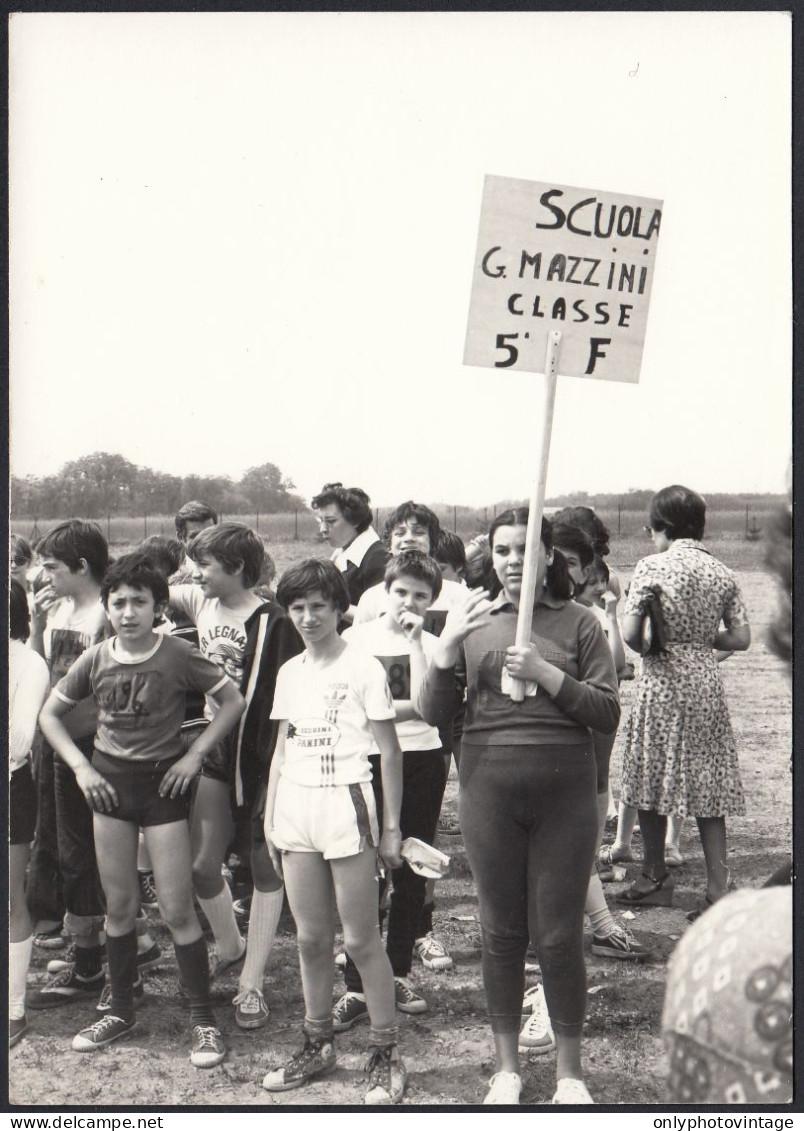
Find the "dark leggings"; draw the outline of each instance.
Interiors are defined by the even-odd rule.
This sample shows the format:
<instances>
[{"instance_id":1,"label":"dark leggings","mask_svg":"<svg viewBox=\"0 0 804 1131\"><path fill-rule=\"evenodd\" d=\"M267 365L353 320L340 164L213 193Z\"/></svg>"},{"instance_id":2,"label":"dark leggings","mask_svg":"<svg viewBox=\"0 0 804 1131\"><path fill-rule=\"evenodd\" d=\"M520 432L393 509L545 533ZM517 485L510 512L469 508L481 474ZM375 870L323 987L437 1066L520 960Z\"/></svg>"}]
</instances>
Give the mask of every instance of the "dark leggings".
<instances>
[{"instance_id":1,"label":"dark leggings","mask_svg":"<svg viewBox=\"0 0 804 1131\"><path fill-rule=\"evenodd\" d=\"M432 751L403 753L403 794L400 818L402 838L413 836L432 844L434 840L447 776L445 759L441 749ZM425 900L426 879L416 873L403 861L402 867L391 871L392 887L386 944L387 952L395 977L404 977L410 974L414 942L419 929ZM382 828L383 798L379 758L372 756L373 777L372 781L379 821ZM348 955L344 978L347 990L353 992L363 992L359 973ZM380 882L380 900L384 892L386 880Z\"/></svg>"},{"instance_id":2,"label":"dark leggings","mask_svg":"<svg viewBox=\"0 0 804 1131\"><path fill-rule=\"evenodd\" d=\"M462 834L478 892L483 944L482 967L489 1016L493 1032L508 1033L519 1030L524 989L524 962L529 938L533 940L539 956L547 1005L554 1031L571 1038L581 1035L586 1005L586 975L583 951L583 914L597 838L596 767L592 745L479 747L464 740L461 754L459 808Z\"/></svg>"}]
</instances>

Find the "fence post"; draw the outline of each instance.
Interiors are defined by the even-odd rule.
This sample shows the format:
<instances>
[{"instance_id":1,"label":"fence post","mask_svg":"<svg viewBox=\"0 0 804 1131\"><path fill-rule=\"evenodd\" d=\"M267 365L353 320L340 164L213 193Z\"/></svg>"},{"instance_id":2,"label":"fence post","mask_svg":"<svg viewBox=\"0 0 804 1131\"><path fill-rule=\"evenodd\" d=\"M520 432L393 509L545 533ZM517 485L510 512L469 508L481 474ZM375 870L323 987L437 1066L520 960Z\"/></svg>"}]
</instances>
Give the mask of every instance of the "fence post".
<instances>
[{"instance_id":1,"label":"fence post","mask_svg":"<svg viewBox=\"0 0 804 1131\"><path fill-rule=\"evenodd\" d=\"M618 504L618 530L617 528L618 537L621 533L621 524L622 504L620 501Z\"/></svg>"},{"instance_id":2,"label":"fence post","mask_svg":"<svg viewBox=\"0 0 804 1131\"><path fill-rule=\"evenodd\" d=\"M297 508L294 512L294 541L298 541L298 511Z\"/></svg>"},{"instance_id":3,"label":"fence post","mask_svg":"<svg viewBox=\"0 0 804 1131\"><path fill-rule=\"evenodd\" d=\"M457 533L457 507L453 504L453 529L454 533Z\"/></svg>"},{"instance_id":4,"label":"fence post","mask_svg":"<svg viewBox=\"0 0 804 1131\"><path fill-rule=\"evenodd\" d=\"M147 517L148 519L147 513L143 515L144 527L144 538L147 537Z\"/></svg>"},{"instance_id":5,"label":"fence post","mask_svg":"<svg viewBox=\"0 0 804 1131\"><path fill-rule=\"evenodd\" d=\"M748 538L749 530L749 504L746 504L745 513L745 532L746 538Z\"/></svg>"},{"instance_id":6,"label":"fence post","mask_svg":"<svg viewBox=\"0 0 804 1131\"><path fill-rule=\"evenodd\" d=\"M379 507L375 507L374 523L374 527L377 531L379 527Z\"/></svg>"},{"instance_id":7,"label":"fence post","mask_svg":"<svg viewBox=\"0 0 804 1131\"><path fill-rule=\"evenodd\" d=\"M107 513L107 544L111 544L111 532L110 519L110 515L111 514Z\"/></svg>"},{"instance_id":8,"label":"fence post","mask_svg":"<svg viewBox=\"0 0 804 1131\"><path fill-rule=\"evenodd\" d=\"M259 532L259 513L257 510L255 517L255 529L258 534Z\"/></svg>"},{"instance_id":9,"label":"fence post","mask_svg":"<svg viewBox=\"0 0 804 1131\"><path fill-rule=\"evenodd\" d=\"M488 512L488 508L484 506L484 528L487 529L488 527L488 518L487 516Z\"/></svg>"}]
</instances>

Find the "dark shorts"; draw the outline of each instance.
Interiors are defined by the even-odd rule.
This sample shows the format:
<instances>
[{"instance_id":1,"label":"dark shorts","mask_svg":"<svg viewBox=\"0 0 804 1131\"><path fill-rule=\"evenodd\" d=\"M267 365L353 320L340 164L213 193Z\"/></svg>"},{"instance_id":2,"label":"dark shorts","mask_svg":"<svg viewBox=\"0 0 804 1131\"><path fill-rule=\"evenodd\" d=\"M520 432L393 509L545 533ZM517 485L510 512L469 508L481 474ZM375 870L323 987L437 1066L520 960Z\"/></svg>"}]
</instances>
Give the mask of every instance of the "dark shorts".
<instances>
[{"instance_id":1,"label":"dark shorts","mask_svg":"<svg viewBox=\"0 0 804 1131\"><path fill-rule=\"evenodd\" d=\"M167 769L178 759L172 758L154 762L137 762L111 756L96 749L92 762L93 767L114 787L118 796L118 807L105 815L143 827L162 825L188 819L190 790L176 798L162 797L159 793L159 785Z\"/></svg>"},{"instance_id":2,"label":"dark shorts","mask_svg":"<svg viewBox=\"0 0 804 1131\"><path fill-rule=\"evenodd\" d=\"M226 744L220 743L205 757L201 772L201 776L228 784L230 779L230 758ZM182 729L185 753L198 736L208 725L207 720Z\"/></svg>"},{"instance_id":3,"label":"dark shorts","mask_svg":"<svg viewBox=\"0 0 804 1131\"><path fill-rule=\"evenodd\" d=\"M10 845L29 844L33 841L35 832L37 809L36 789L33 778L30 762L26 762L23 766L13 772L9 784L9 808L10 824L9 841Z\"/></svg>"},{"instance_id":4,"label":"dark shorts","mask_svg":"<svg viewBox=\"0 0 804 1131\"><path fill-rule=\"evenodd\" d=\"M242 858L249 859L252 852L265 843L264 824L264 816L268 782L267 776L259 781L254 801L251 805L247 804L234 810L235 834L235 849Z\"/></svg>"}]
</instances>

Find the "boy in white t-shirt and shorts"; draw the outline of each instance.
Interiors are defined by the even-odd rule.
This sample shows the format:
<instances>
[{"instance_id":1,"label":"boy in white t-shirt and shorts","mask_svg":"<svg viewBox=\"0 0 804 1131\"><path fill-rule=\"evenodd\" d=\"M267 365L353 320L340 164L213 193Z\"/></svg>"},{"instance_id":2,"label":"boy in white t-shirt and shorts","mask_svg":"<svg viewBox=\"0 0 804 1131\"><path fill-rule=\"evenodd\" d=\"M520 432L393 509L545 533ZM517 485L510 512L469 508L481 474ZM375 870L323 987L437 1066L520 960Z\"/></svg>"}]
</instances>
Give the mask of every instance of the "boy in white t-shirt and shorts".
<instances>
[{"instance_id":1,"label":"boy in white t-shirt and shorts","mask_svg":"<svg viewBox=\"0 0 804 1131\"><path fill-rule=\"evenodd\" d=\"M403 796L400 823L403 838L411 836L433 844L447 776L447 766L438 730L422 720L413 706L438 639L422 629L427 611L440 592L442 575L437 561L418 550L404 550L392 558L385 571L386 613L378 618L352 627L343 636L348 643L361 647L379 659L386 672L396 712L396 731L403 754ZM386 947L394 974L397 1008L406 1013L424 1013L429 1005L409 982L414 946L425 901L426 880L404 863L392 873L393 888L390 901ZM347 991L333 1008L333 1020L336 1031L346 1030L368 1014L359 973L350 959L348 949L344 977ZM378 812L382 812L383 784L377 749L372 750L371 758L373 773L372 781Z\"/></svg>"}]
</instances>

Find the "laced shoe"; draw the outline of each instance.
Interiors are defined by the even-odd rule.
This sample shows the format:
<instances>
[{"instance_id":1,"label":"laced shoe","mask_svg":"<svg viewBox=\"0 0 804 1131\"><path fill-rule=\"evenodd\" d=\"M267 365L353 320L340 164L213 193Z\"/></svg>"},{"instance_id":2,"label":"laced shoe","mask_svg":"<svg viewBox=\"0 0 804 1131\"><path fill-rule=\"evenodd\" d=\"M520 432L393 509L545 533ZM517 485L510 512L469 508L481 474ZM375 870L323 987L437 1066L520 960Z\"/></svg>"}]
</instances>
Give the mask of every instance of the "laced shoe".
<instances>
[{"instance_id":1,"label":"laced shoe","mask_svg":"<svg viewBox=\"0 0 804 1131\"><path fill-rule=\"evenodd\" d=\"M397 1046L391 1045L383 1047L377 1046L372 1049L366 1068L369 1075L367 1088L363 1103L368 1106L391 1106L399 1103L404 1093L407 1073L405 1066L399 1055Z\"/></svg>"},{"instance_id":2,"label":"laced shoe","mask_svg":"<svg viewBox=\"0 0 804 1131\"><path fill-rule=\"evenodd\" d=\"M269 1073L264 1077L262 1085L266 1090L280 1092L302 1086L313 1079L327 1074L336 1068L336 1056L332 1040L312 1038L306 1033L304 1047L290 1059L286 1065Z\"/></svg>"},{"instance_id":3,"label":"laced shoe","mask_svg":"<svg viewBox=\"0 0 804 1131\"><path fill-rule=\"evenodd\" d=\"M593 935L591 950L592 954L601 957L623 960L640 961L649 957L653 953L651 948L639 942L635 936L624 927L617 926L614 932L607 936L602 937Z\"/></svg>"},{"instance_id":4,"label":"laced shoe","mask_svg":"<svg viewBox=\"0 0 804 1131\"><path fill-rule=\"evenodd\" d=\"M28 1007L34 1009L46 1009L64 1005L72 1001L84 999L88 995L94 995L102 989L105 981L105 976L102 970L97 974L87 979L76 974L74 965L70 965L67 969L53 977L50 982L38 989L31 991L26 998Z\"/></svg>"},{"instance_id":5,"label":"laced shoe","mask_svg":"<svg viewBox=\"0 0 804 1131\"><path fill-rule=\"evenodd\" d=\"M98 1012L105 1013L109 1011L111 1007L112 989L110 982L106 982L102 990L98 1001L95 1007ZM144 995L144 985L142 979L138 972L133 988L134 999L141 999Z\"/></svg>"},{"instance_id":6,"label":"laced shoe","mask_svg":"<svg viewBox=\"0 0 804 1131\"><path fill-rule=\"evenodd\" d=\"M685 861L678 845L674 844L665 844L665 862L668 867L682 867Z\"/></svg>"},{"instance_id":7,"label":"laced shoe","mask_svg":"<svg viewBox=\"0 0 804 1131\"><path fill-rule=\"evenodd\" d=\"M353 992L346 992L337 1002L333 1008L332 1015L334 1032L348 1031L356 1022L369 1018L368 1009L364 995Z\"/></svg>"},{"instance_id":8,"label":"laced shoe","mask_svg":"<svg viewBox=\"0 0 804 1131\"><path fill-rule=\"evenodd\" d=\"M49 975L55 975L61 973L66 969L74 964L76 947L74 942L71 942L61 954L62 957L51 959L47 962L46 970Z\"/></svg>"},{"instance_id":9,"label":"laced shoe","mask_svg":"<svg viewBox=\"0 0 804 1131\"><path fill-rule=\"evenodd\" d=\"M24 1014L21 1018L9 1018L9 1048L14 1047L22 1038L29 1028L27 1018Z\"/></svg>"},{"instance_id":10,"label":"laced shoe","mask_svg":"<svg viewBox=\"0 0 804 1131\"><path fill-rule=\"evenodd\" d=\"M427 1011L429 1007L427 1001L414 990L407 978L394 977L396 1006L400 1011L410 1014L419 1014Z\"/></svg>"},{"instance_id":11,"label":"laced shoe","mask_svg":"<svg viewBox=\"0 0 804 1131\"><path fill-rule=\"evenodd\" d=\"M162 961L162 953L160 948L156 942L153 942L151 946L145 950L137 953L136 962L137 970L141 973L160 965Z\"/></svg>"},{"instance_id":12,"label":"laced shoe","mask_svg":"<svg viewBox=\"0 0 804 1131\"><path fill-rule=\"evenodd\" d=\"M240 991L233 999L233 1004L237 1007L235 1013L235 1022L240 1029L253 1030L264 1026L269 1018L269 1011L263 994L258 988L248 988Z\"/></svg>"},{"instance_id":13,"label":"laced shoe","mask_svg":"<svg viewBox=\"0 0 804 1131\"><path fill-rule=\"evenodd\" d=\"M451 969L454 965L453 960L447 951L444 944L430 931L426 936L415 940L414 950L425 967L435 971Z\"/></svg>"},{"instance_id":14,"label":"laced shoe","mask_svg":"<svg viewBox=\"0 0 804 1131\"><path fill-rule=\"evenodd\" d=\"M533 947L529 944L526 952L524 969L526 974L535 975L541 974L541 970L538 955Z\"/></svg>"},{"instance_id":15,"label":"laced shoe","mask_svg":"<svg viewBox=\"0 0 804 1131\"><path fill-rule=\"evenodd\" d=\"M522 1084L520 1075L514 1072L502 1071L494 1074L489 1081L490 1087L483 1101L484 1105L519 1105Z\"/></svg>"},{"instance_id":16,"label":"laced shoe","mask_svg":"<svg viewBox=\"0 0 804 1131\"><path fill-rule=\"evenodd\" d=\"M521 1030L518 1041L519 1047L540 1056L550 1052L555 1048L555 1040L541 984L530 992L530 1016Z\"/></svg>"},{"instance_id":17,"label":"laced shoe","mask_svg":"<svg viewBox=\"0 0 804 1131\"><path fill-rule=\"evenodd\" d=\"M544 1003L542 984L538 983L526 990L524 995L521 1013L524 1015L530 1015L533 1011L534 1003Z\"/></svg>"},{"instance_id":18,"label":"laced shoe","mask_svg":"<svg viewBox=\"0 0 804 1131\"><path fill-rule=\"evenodd\" d=\"M226 1051L220 1030L212 1025L195 1025L192 1030L192 1042L190 1056L190 1061L195 1067L204 1068L211 1068L221 1063L225 1057Z\"/></svg>"},{"instance_id":19,"label":"laced shoe","mask_svg":"<svg viewBox=\"0 0 804 1131\"><path fill-rule=\"evenodd\" d=\"M103 1047L125 1036L135 1028L136 1022L133 1018L129 1021L112 1014L108 1014L79 1032L73 1039L71 1048L75 1051L84 1052L91 1052Z\"/></svg>"},{"instance_id":20,"label":"laced shoe","mask_svg":"<svg viewBox=\"0 0 804 1131\"><path fill-rule=\"evenodd\" d=\"M242 950L240 954L233 958L224 958L218 957L210 970L210 981L214 980L220 977L227 971L240 973L245 960L247 947L246 941L241 938L242 946Z\"/></svg>"},{"instance_id":21,"label":"laced shoe","mask_svg":"<svg viewBox=\"0 0 804 1131\"><path fill-rule=\"evenodd\" d=\"M158 902L153 873L152 871L138 871L139 900L141 908L158 909Z\"/></svg>"},{"instance_id":22,"label":"laced shoe","mask_svg":"<svg viewBox=\"0 0 804 1131\"><path fill-rule=\"evenodd\" d=\"M575 1078L565 1077L557 1081L556 1091L551 1101L553 1105L559 1104L574 1105L586 1105L595 1104L583 1081Z\"/></svg>"}]
</instances>

